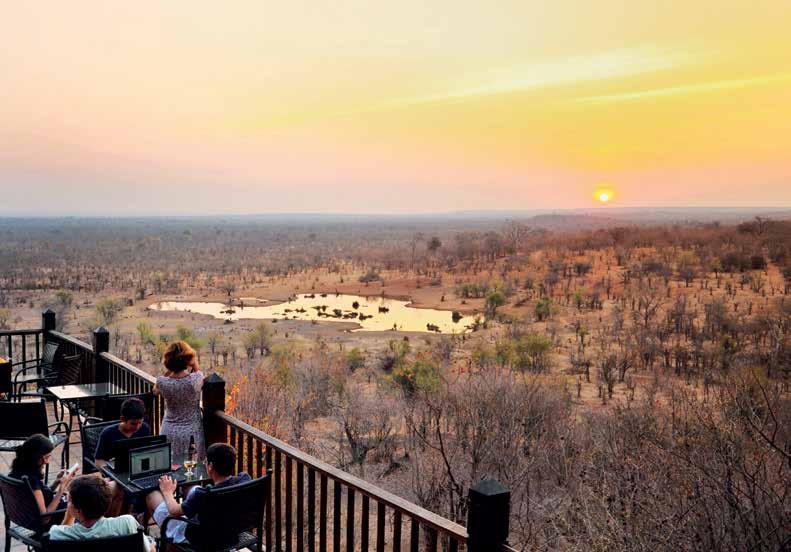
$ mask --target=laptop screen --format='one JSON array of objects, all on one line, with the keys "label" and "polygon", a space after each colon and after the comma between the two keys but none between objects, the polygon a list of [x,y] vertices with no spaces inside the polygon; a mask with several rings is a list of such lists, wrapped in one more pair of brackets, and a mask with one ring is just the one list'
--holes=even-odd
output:
[{"label": "laptop screen", "polygon": [[171,471],[171,451],[169,442],[164,444],[156,445],[130,451],[129,472],[130,479],[152,475],[159,473],[166,473]]},{"label": "laptop screen", "polygon": [[129,471],[129,467],[128,463],[129,457],[129,451],[135,449],[157,444],[163,444],[167,442],[167,437],[163,435],[150,436],[126,439],[122,439],[113,443],[111,450],[114,458],[114,470],[117,472],[125,472]]}]

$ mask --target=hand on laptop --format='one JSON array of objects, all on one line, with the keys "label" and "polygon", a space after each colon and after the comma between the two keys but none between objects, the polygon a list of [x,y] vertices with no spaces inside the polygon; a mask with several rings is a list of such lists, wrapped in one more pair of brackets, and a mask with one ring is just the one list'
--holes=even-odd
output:
[{"label": "hand on laptop", "polygon": [[163,475],[159,480],[159,488],[163,495],[174,495],[177,487],[177,482],[168,475]]}]

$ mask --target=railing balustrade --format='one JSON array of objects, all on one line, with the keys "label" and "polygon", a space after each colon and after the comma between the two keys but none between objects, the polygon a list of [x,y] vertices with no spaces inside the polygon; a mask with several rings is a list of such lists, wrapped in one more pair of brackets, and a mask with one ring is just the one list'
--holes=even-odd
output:
[{"label": "railing balustrade", "polygon": [[41,349],[43,329],[33,329],[31,330],[0,330],[0,355],[6,356],[12,363],[25,362],[39,359],[41,356]]},{"label": "railing balustrade", "polygon": [[332,550],[356,551],[445,550],[454,552],[465,547],[467,542],[466,528],[311,456],[221,411],[213,413],[226,425],[225,442],[235,447],[238,453],[238,468],[259,477],[269,469],[274,471],[271,506],[274,524],[267,520],[265,540],[269,550],[290,552],[294,550],[325,551],[331,538]]},{"label": "railing balustrade", "polygon": [[[514,552],[506,543],[508,531],[508,491],[495,482],[485,481],[470,490],[470,535],[466,528],[320,460],[273,437],[225,412],[225,382],[214,373],[204,380],[203,397],[204,421],[207,444],[224,441],[237,449],[237,469],[258,478],[269,470],[273,471],[272,496],[266,507],[265,528],[266,550],[277,552],[308,551],[326,552],[331,545],[333,552],[420,550],[454,552],[467,548],[472,552]],[[12,359],[31,360],[40,357],[44,341],[55,340],[63,346],[65,354],[83,354],[81,383],[105,382],[114,383],[130,394],[151,392],[156,382],[155,377],[109,353],[109,333],[103,328],[96,329],[90,344],[55,330],[54,312],[43,313],[43,329],[0,331],[0,346],[5,337],[8,354]],[[150,417],[155,434],[159,432],[164,406],[162,399],[156,396]]]},{"label": "railing balustrade", "polygon": [[50,331],[45,334],[46,339],[59,342],[63,348],[63,354],[70,356],[79,354],[82,355],[82,362],[79,383],[91,383],[96,381],[94,371],[94,352],[91,345],[70,335],[55,331]]}]

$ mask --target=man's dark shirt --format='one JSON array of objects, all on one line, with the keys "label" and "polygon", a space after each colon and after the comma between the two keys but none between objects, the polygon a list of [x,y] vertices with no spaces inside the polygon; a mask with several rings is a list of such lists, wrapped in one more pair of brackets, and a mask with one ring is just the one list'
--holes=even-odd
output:
[{"label": "man's dark shirt", "polygon": [[100,435],[95,452],[95,460],[101,460],[108,461],[112,459],[114,454],[114,443],[129,438],[133,438],[146,437],[150,435],[150,430],[147,424],[143,423],[136,433],[130,437],[126,437],[119,429],[119,424],[115,424],[104,429]]},{"label": "man's dark shirt", "polygon": [[186,499],[182,502],[181,507],[185,516],[189,518],[194,518],[199,515],[201,509],[207,493],[207,488],[221,488],[245,482],[250,481],[251,477],[245,472],[240,472],[239,474],[232,476],[226,480],[215,485],[210,485],[206,487],[194,487],[190,492]]},{"label": "man's dark shirt", "polygon": [[[206,488],[202,487],[194,487],[189,493],[186,499],[182,502],[181,507],[185,516],[201,523],[201,511],[204,505],[207,494],[207,488],[212,487],[211,485]],[[251,477],[246,472],[242,472],[224,481],[213,486],[215,488],[221,488],[249,481],[251,481]],[[207,535],[201,535],[199,528],[188,526],[185,533],[188,542],[198,543],[202,541]],[[219,535],[213,535],[215,539]]]}]

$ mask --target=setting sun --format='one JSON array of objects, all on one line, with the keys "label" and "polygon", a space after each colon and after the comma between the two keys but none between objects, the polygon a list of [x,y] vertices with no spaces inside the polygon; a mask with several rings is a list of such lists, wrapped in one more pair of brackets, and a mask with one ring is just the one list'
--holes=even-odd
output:
[{"label": "setting sun", "polygon": [[593,195],[594,199],[600,203],[604,204],[608,203],[612,201],[615,194],[613,188],[605,185],[602,185],[597,187],[594,191]]}]

